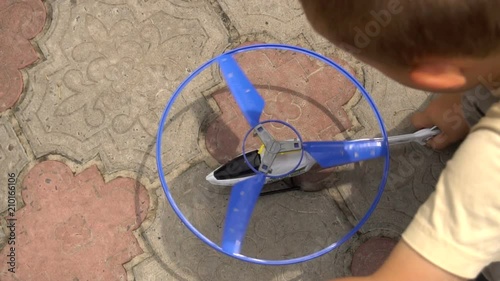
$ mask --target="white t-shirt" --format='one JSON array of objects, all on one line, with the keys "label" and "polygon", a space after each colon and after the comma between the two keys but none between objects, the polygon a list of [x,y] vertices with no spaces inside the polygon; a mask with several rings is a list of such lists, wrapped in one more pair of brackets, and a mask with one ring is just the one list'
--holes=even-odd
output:
[{"label": "white t-shirt", "polygon": [[437,266],[451,273],[464,278],[473,279],[481,272],[491,281],[500,281],[500,92],[496,91],[489,95],[484,95],[484,86],[466,94],[464,100],[464,110],[467,120],[472,123],[478,122],[471,129],[470,133],[440,175],[435,191],[420,208],[413,220],[402,236],[403,240],[421,255]]}]

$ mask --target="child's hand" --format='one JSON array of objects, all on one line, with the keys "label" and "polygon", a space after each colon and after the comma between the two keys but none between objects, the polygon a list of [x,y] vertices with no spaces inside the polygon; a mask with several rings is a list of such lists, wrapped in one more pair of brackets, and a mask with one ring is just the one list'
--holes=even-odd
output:
[{"label": "child's hand", "polygon": [[440,129],[442,133],[429,140],[428,145],[434,149],[442,149],[465,138],[469,131],[469,126],[465,119],[462,108],[461,103],[462,94],[443,94],[431,101],[428,107],[423,112],[419,112],[413,115],[411,119],[413,125],[418,129],[436,126]]}]

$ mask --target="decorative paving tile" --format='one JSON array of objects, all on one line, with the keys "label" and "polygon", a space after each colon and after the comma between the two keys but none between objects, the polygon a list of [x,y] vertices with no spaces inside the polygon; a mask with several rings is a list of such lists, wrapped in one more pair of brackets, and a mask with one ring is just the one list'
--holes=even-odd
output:
[{"label": "decorative paving tile", "polygon": [[0,214],[7,210],[8,200],[8,183],[11,182],[17,183],[19,175],[24,166],[28,163],[28,159],[26,153],[19,140],[11,124],[8,120],[8,117],[0,117],[0,171],[3,171],[0,175],[0,182],[2,183],[0,186]]},{"label": "decorative paving tile", "polygon": [[[227,39],[226,31],[212,8],[206,2],[164,1],[53,1],[53,20],[47,35],[40,40],[40,47],[48,59],[28,72],[32,83],[28,89],[27,97],[16,114],[37,157],[51,153],[61,154],[78,162],[85,162],[99,154],[107,173],[122,170],[138,170],[140,165],[145,164],[144,173],[151,179],[156,178],[154,156],[150,153],[144,162],[144,156],[154,141],[160,115],[174,89],[193,69],[206,60],[221,52]],[[182,163],[199,152],[193,150],[183,158],[170,160],[176,163]],[[201,81],[200,85],[206,83],[211,85],[212,81]],[[193,128],[193,135],[197,134],[197,128]]]},{"label": "decorative paving tile", "polygon": [[13,0],[9,1],[0,1],[0,38],[3,38],[0,42],[0,113],[13,106],[20,96],[23,89],[23,77],[19,70],[24,68],[36,61],[39,57],[29,40],[33,38],[42,30],[45,23],[46,15],[46,10],[44,5],[41,0]]},{"label": "decorative paving tile", "polygon": [[325,45],[326,40],[313,31],[303,12],[299,0],[275,1],[271,2],[263,0],[253,0],[249,1],[239,0],[221,0],[220,5],[241,35],[245,35],[265,32],[281,43],[289,43],[292,38],[302,36],[308,39],[314,46]]},{"label": "decorative paving tile", "polygon": [[[14,213],[15,229],[10,229],[8,237],[12,237],[10,231],[15,232],[15,242],[3,248],[0,257],[0,269],[2,280],[38,280],[42,281],[61,280],[127,280],[124,264],[143,252],[132,233],[144,219],[148,211],[149,199],[146,189],[142,186],[137,186],[135,181],[129,178],[118,178],[106,183],[95,165],[75,176],[66,164],[55,161],[46,161],[38,164],[28,172],[22,183],[22,197],[26,206]],[[17,257],[14,265],[8,264],[11,252]],[[12,266],[16,273],[7,271]],[[6,218],[11,219],[10,213]]]}]

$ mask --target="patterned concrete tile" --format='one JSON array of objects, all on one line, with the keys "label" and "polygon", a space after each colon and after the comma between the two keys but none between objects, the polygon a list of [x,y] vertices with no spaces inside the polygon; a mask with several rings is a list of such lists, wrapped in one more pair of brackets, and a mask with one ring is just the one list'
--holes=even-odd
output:
[{"label": "patterned concrete tile", "polygon": [[265,32],[275,38],[278,42],[289,43],[292,38],[303,36],[314,46],[321,46],[326,44],[326,40],[315,33],[305,17],[300,4],[298,0],[269,1],[261,0],[253,0],[249,1],[239,0],[234,1],[220,0],[221,8],[225,11],[232,23],[241,35],[245,35]]},{"label": "patterned concrete tile", "polygon": [[135,280],[146,281],[153,281],[176,280],[187,280],[183,278],[179,278],[174,274],[169,273],[169,270],[161,270],[162,267],[158,263],[155,258],[149,258],[143,261],[138,265],[133,268],[133,273]]},{"label": "patterned concrete tile", "polygon": [[[138,170],[148,146],[154,141],[160,114],[172,92],[190,71],[206,60],[221,52],[227,39],[226,31],[210,5],[204,2],[166,1],[68,1],[51,1],[53,13],[52,24],[46,35],[40,39],[40,46],[47,59],[28,72],[32,82],[27,92],[27,97],[20,105],[16,116],[25,129],[25,133],[31,144],[36,157],[52,153],[60,154],[79,162],[85,162],[98,154],[104,164],[106,173],[121,170]],[[145,173],[151,179],[156,178],[154,156],[150,154],[145,164]],[[181,158],[173,161],[180,164],[187,159]],[[201,81],[200,85],[204,83],[213,83],[209,81]],[[196,155],[194,150],[188,157]]]},{"label": "patterned concrete tile", "polygon": [[[75,176],[68,166],[58,161],[46,161],[38,164],[28,172],[22,183],[22,198],[26,206],[14,213],[14,229],[9,229],[15,233],[14,243],[10,244],[2,249],[0,257],[0,272],[3,280],[127,280],[126,271],[122,265],[143,252],[131,231],[137,228],[146,216],[150,204],[146,189],[142,186],[136,186],[135,181],[129,178],[118,178],[106,183],[95,165]],[[10,259],[7,255],[13,253],[17,257],[14,266],[15,274],[8,271]],[[6,226],[11,226],[9,220]],[[10,215],[5,219],[11,219]]]},{"label": "patterned concrete tile", "polygon": [[[17,183],[19,174],[23,168],[28,162],[28,158],[25,151],[20,142],[12,126],[7,117],[0,117],[0,171],[3,171],[0,175],[0,182],[2,183],[0,187],[0,214],[7,210],[8,200],[8,184],[9,180]],[[10,177],[9,174],[13,174]]]},{"label": "patterned concrete tile", "polygon": [[3,38],[0,42],[0,113],[13,106],[20,96],[23,88],[23,77],[19,70],[24,68],[36,61],[38,59],[38,55],[31,44],[29,40],[35,37],[44,27],[46,16],[46,10],[44,5],[41,0],[14,0],[10,1],[0,1],[0,38]]},{"label": "patterned concrete tile", "polygon": [[[193,235],[179,220],[167,202],[162,190],[159,190],[157,215],[154,221],[142,235],[150,247],[154,258],[146,260],[133,268],[136,277],[152,280],[159,280],[170,277],[174,280],[273,280],[324,280],[338,276],[338,268],[333,265],[336,256],[335,252],[313,261],[297,265],[281,267],[260,266],[236,260],[219,253],[210,248]],[[243,247],[242,253],[252,257],[270,259],[284,259],[306,255],[323,248],[337,240],[351,228],[342,212],[327,193],[312,193],[297,192],[263,197],[258,202]],[[209,239],[216,243],[220,243],[223,221],[230,189],[212,186],[205,181],[204,176],[211,170],[204,162],[193,166],[170,182],[170,189],[177,204],[183,213],[194,226]]]}]

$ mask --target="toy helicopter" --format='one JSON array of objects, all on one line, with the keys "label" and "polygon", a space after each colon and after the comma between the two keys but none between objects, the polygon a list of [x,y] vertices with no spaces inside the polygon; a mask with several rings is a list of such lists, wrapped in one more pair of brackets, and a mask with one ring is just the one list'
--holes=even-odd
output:
[{"label": "toy helicopter", "polygon": [[[266,153],[266,142],[268,146],[276,145],[276,143],[264,127],[260,126],[254,130],[261,139],[263,143],[259,149],[248,152],[244,156],[241,154],[216,169],[206,176],[206,180],[214,185],[227,186],[231,186],[255,176],[255,171],[249,167],[245,160],[245,156],[249,163],[257,170],[261,164],[263,160],[267,158]],[[295,165],[300,164],[293,172],[282,178],[278,177],[270,177],[266,178],[265,184],[272,183],[287,178],[292,178],[307,172],[317,163],[314,158],[306,150],[301,160],[301,153],[297,150],[278,153],[269,169],[269,174],[272,176],[283,174],[293,169]],[[423,145],[431,138],[440,133],[440,130],[436,127],[426,128],[410,134],[406,134],[388,137],[388,143],[391,145],[413,142]],[[279,144],[284,146],[288,143],[294,143],[299,141],[295,139]],[[381,138],[375,138],[370,141],[383,143]],[[352,162],[362,161],[360,159],[354,158]]]},{"label": "toy helicopter", "polygon": [[[281,141],[277,140],[264,128],[263,124],[270,121],[261,122],[260,118],[264,109],[265,102],[236,61],[229,53],[218,58],[220,69],[229,89],[246,120],[251,128],[243,140],[243,154],[209,174],[206,179],[211,182],[217,184],[233,185],[228,204],[222,239],[222,251],[226,253],[239,254],[241,250],[241,246],[255,205],[265,184],[282,178],[296,176],[310,170],[317,162],[322,169],[382,157],[388,154],[388,137],[386,143],[382,138],[339,141],[321,141],[303,142],[299,134],[291,125],[279,120],[273,120],[287,126],[296,133],[299,139]],[[409,135],[396,136],[391,139],[392,144],[414,140],[423,143],[429,138],[439,133],[436,127]],[[264,148],[259,151],[244,152],[245,141],[251,132],[257,135],[263,143]]]},{"label": "toy helicopter", "polygon": [[[159,177],[167,199],[175,212],[189,230],[209,246],[231,257],[254,263],[268,265],[287,265],[314,259],[336,248],[356,233],[373,212],[379,201],[387,179],[389,167],[389,145],[408,142],[416,142],[424,145],[427,140],[441,132],[435,127],[421,130],[411,134],[388,137],[380,114],[374,102],[364,88],[352,75],[330,59],[306,49],[294,46],[275,44],[256,44],[229,51],[208,61],[190,74],[181,84],[172,96],[162,116],[157,134],[156,155]],[[265,184],[285,179],[292,179],[311,170],[316,164],[323,169],[372,159],[385,157],[384,172],[377,194],[365,215],[359,221],[342,239],[318,251],[304,257],[285,260],[264,260],[245,256],[241,254],[242,247],[254,208]],[[216,169],[205,177],[208,182],[215,185],[232,186],[223,227],[220,243],[214,243],[195,228],[183,214],[173,198],[167,183],[162,162],[162,140],[165,136],[164,128],[168,121],[168,115],[181,92],[192,79],[213,64],[218,64],[221,74],[240,110],[250,127],[244,139],[242,154]],[[260,120],[265,106],[265,102],[238,64],[234,57],[235,54],[262,49],[271,49],[297,52],[318,60],[336,69],[355,85],[367,101],[376,117],[382,134],[382,138],[335,141],[303,141],[300,135],[291,125],[279,120]],[[292,129],[296,135],[296,139],[277,140],[262,125],[270,121],[280,123]],[[245,152],[246,139],[251,134],[257,135],[262,142],[261,149]]]}]

